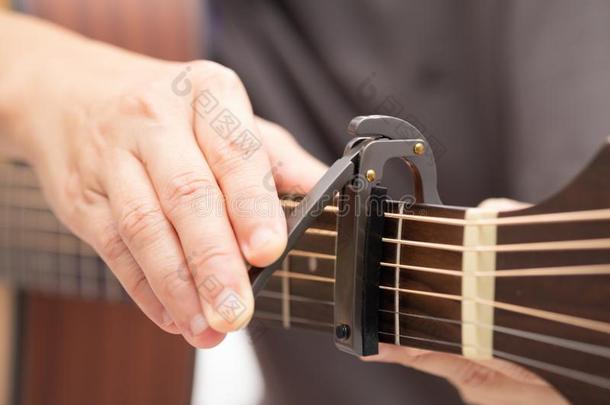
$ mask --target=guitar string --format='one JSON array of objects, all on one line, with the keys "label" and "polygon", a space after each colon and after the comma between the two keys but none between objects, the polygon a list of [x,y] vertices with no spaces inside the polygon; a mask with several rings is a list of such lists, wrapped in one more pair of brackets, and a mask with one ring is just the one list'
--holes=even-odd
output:
[{"label": "guitar string", "polygon": [[[593,250],[606,249],[610,248],[610,238],[585,239],[524,243],[492,245],[483,245],[468,247],[460,245],[430,242],[394,238],[382,237],[382,242],[398,245],[407,245],[409,246],[444,250],[456,252],[514,252],[541,251],[570,250]],[[338,232],[329,230],[316,228],[310,228],[305,231],[306,234],[331,237],[336,237]]]},{"label": "guitar string", "polygon": [[[610,359],[610,348],[593,344],[532,332],[496,325],[485,324],[476,322],[468,322],[452,319],[432,316],[385,309],[379,309],[377,312],[386,313],[393,316],[398,315],[414,318],[422,319],[442,323],[447,323],[461,326],[466,325],[471,325],[493,330],[493,331],[553,345],[560,347]],[[334,307],[334,302],[330,300],[323,300],[291,294],[289,295],[290,301],[329,306]],[[259,296],[265,298],[281,300],[282,294],[272,290],[262,290]]]},{"label": "guitar string", "polygon": [[[494,272],[475,272],[474,275],[481,277],[521,277],[544,276],[559,276],[582,275],[599,275],[610,274],[610,264],[595,264],[593,265],[567,266],[521,268],[497,270]],[[464,274],[459,270],[446,269],[431,267],[419,266],[401,263],[396,263],[381,261],[380,265],[384,267],[397,267],[414,271],[443,274],[461,278]],[[300,257],[310,257],[328,260],[336,261],[336,255],[293,249],[289,254]]]},{"label": "guitar string", "polygon": [[[592,385],[605,389],[610,389],[610,380],[604,377],[561,366],[554,364],[537,360],[496,349],[492,351],[493,356],[497,358],[503,358],[508,360],[551,372]],[[509,332],[517,336],[563,347],[569,349],[583,351],[595,355],[599,355],[606,358],[610,356],[609,349],[602,347],[555,337],[501,327],[492,327],[493,330],[501,333],[505,333]],[[419,337],[383,331],[379,330],[378,335],[386,335],[393,339],[397,336],[402,339],[407,339],[429,343],[434,343],[459,348],[464,346],[460,343]],[[296,318],[293,322],[305,325],[321,326],[326,327],[332,330],[333,323],[313,321],[305,318]],[[255,311],[255,315],[264,319],[268,319],[277,321],[281,320],[280,316],[276,314],[263,311]]]},{"label": "guitar string", "polygon": [[[521,215],[510,217],[504,217],[492,219],[466,219],[410,214],[404,214],[388,212],[384,212],[384,217],[389,218],[449,225],[460,226],[479,226],[494,225],[498,226],[511,225],[525,225],[543,223],[557,223],[570,222],[593,221],[610,221],[610,209],[595,209],[593,210],[567,211],[563,212]],[[296,202],[288,200],[281,200],[284,207],[295,208],[298,206]],[[332,213],[339,213],[339,208],[336,206],[326,206],[322,211]],[[394,204],[405,203],[401,201],[390,200],[389,203]]]},{"label": "guitar string", "polygon": [[[497,301],[493,301],[480,299],[473,300],[478,304],[491,306],[508,312],[512,312],[548,320],[560,323],[572,325],[606,334],[610,334],[610,323],[549,311]],[[425,296],[432,298],[443,299],[461,302],[470,301],[459,295],[441,293],[401,288],[397,289],[393,287],[385,286],[379,286],[379,290],[396,291],[401,293]],[[333,278],[301,273],[275,271],[274,275],[312,281],[334,284],[335,280]]]}]

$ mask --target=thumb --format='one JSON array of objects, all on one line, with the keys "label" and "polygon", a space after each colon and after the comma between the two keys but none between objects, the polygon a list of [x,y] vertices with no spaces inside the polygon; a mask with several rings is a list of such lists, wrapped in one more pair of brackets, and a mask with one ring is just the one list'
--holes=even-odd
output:
[{"label": "thumb", "polygon": [[256,122],[263,139],[263,144],[269,157],[271,165],[271,173],[263,181],[274,181],[279,193],[286,194],[302,195],[307,193],[317,182],[327,170],[327,166],[314,157],[302,148],[288,131],[279,125],[257,117]]}]

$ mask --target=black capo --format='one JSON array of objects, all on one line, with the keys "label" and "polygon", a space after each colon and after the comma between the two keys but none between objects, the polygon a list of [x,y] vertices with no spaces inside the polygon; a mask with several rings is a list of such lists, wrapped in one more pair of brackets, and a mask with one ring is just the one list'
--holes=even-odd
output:
[{"label": "black capo", "polygon": [[338,204],[334,300],[335,343],[339,349],[360,356],[376,354],[378,350],[379,266],[381,257],[383,224],[387,190],[382,184],[384,166],[389,159],[401,158],[406,161],[413,175],[416,201],[437,204],[441,204],[436,185],[436,168],[431,147],[417,128],[404,120],[388,116],[374,115],[356,117],[349,124],[348,133],[355,137],[347,144],[343,157],[337,160],[314,187],[287,216],[288,238],[286,250],[277,261],[264,268],[251,268],[249,274],[255,296],[260,292],[273,272],[280,267],[286,256],[313,221],[336,196]]}]

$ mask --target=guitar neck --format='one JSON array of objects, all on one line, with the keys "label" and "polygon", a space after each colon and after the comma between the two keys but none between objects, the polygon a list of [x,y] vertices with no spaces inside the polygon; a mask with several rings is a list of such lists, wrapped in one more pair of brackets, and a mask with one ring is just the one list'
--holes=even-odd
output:
[{"label": "guitar neck", "polygon": [[[610,196],[601,195],[597,203],[580,212],[571,205],[549,203],[519,211],[498,213],[486,218],[482,210],[443,206],[415,205],[396,201],[390,202],[384,216],[383,248],[380,265],[379,340],[387,343],[461,354],[477,358],[499,357],[519,363],[544,377],[570,398],[601,398],[610,390],[610,314],[607,297],[610,293],[610,211],[607,207]],[[0,275],[22,287],[108,299],[128,299],[119,284],[93,250],[75,237],[57,221],[46,205],[30,169],[24,165],[5,164],[0,167],[0,249],[2,253]],[[274,274],[256,301],[255,317],[285,328],[303,328],[332,333],[334,313],[334,276],[337,208],[329,205],[315,221]],[[296,203],[284,201],[288,212]]]}]

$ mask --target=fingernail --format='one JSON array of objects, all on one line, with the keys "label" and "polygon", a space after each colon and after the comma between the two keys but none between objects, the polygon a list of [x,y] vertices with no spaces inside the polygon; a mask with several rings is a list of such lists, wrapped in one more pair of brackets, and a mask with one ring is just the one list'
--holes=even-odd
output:
[{"label": "fingernail", "polygon": [[208,328],[208,324],[205,318],[202,314],[196,314],[192,319],[190,323],[191,333],[194,337],[202,333]]},{"label": "fingernail", "polygon": [[258,228],[253,234],[250,238],[248,246],[249,253],[255,254],[269,245],[269,243],[273,243],[278,237],[277,233],[267,228]]},{"label": "fingernail", "polygon": [[240,326],[244,324],[245,318],[249,311],[245,299],[233,289],[225,289],[222,293],[217,296],[214,301],[214,310],[229,324]]},{"label": "fingernail", "polygon": [[169,313],[165,310],[164,310],[162,314],[162,322],[163,326],[168,326],[172,324],[173,323],[173,319]]}]

